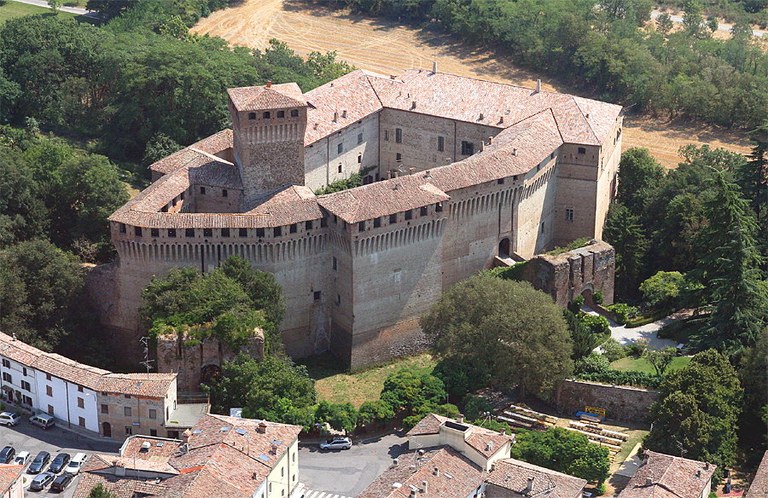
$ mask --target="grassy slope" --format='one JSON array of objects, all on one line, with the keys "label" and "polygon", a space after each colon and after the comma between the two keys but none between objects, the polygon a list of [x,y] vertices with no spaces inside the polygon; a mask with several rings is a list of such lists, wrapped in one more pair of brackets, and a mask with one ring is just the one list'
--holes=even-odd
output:
[{"label": "grassy slope", "polygon": [[[0,5],[0,24],[4,23],[6,20],[27,15],[44,14],[48,14],[53,15],[50,9],[16,2],[12,0],[8,0],[4,5]],[[61,12],[57,15],[68,17],[74,17],[74,14]]]},{"label": "grassy slope", "polygon": [[[616,361],[611,364],[612,369],[623,371],[639,371],[654,374],[655,371],[652,365],[644,358],[637,359],[630,357],[626,357]],[[682,368],[690,362],[690,357],[675,357],[667,371],[672,371]]]},{"label": "grassy slope", "polygon": [[310,375],[317,380],[316,385],[319,400],[325,400],[330,402],[339,403],[350,402],[357,408],[365,401],[374,401],[378,399],[383,386],[384,381],[389,374],[405,367],[414,367],[431,371],[437,362],[429,354],[424,354],[413,357],[404,358],[392,363],[353,374],[333,372],[333,367],[329,365],[317,364],[308,365]]}]

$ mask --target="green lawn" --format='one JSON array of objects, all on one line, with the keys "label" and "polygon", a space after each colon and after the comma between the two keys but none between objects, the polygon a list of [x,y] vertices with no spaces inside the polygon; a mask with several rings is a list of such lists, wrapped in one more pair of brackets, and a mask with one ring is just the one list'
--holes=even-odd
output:
[{"label": "green lawn", "polygon": [[[611,368],[615,370],[624,371],[639,371],[654,374],[655,370],[651,364],[644,358],[639,358],[625,357],[611,363]],[[668,370],[671,371],[682,368],[690,362],[691,357],[682,356],[674,358]]]},{"label": "green lawn", "polygon": [[[27,15],[44,14],[54,15],[50,9],[16,2],[12,0],[7,0],[4,4],[0,5],[0,24],[3,24],[6,20]],[[66,17],[74,17],[74,14],[61,12],[57,14]]]},{"label": "green lawn", "polygon": [[389,374],[405,367],[414,367],[431,371],[437,362],[428,353],[416,356],[401,359],[392,363],[352,374],[339,372],[334,365],[336,363],[329,358],[325,359],[315,360],[307,364],[310,375],[317,380],[316,385],[319,400],[324,400],[335,403],[351,402],[357,408],[365,401],[374,401],[378,399],[383,386],[384,381]]}]

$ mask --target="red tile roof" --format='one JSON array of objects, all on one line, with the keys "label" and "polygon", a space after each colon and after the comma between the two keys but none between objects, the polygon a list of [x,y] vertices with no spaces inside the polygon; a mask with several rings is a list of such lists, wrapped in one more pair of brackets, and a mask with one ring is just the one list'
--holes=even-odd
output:
[{"label": "red tile roof", "polygon": [[288,83],[284,84],[275,84],[268,86],[259,86],[232,88],[226,91],[237,111],[249,111],[264,110],[291,107],[302,107],[306,105],[306,101],[299,87],[296,83]]},{"label": "red tile roof", "polygon": [[711,479],[716,467],[711,464],[646,450],[645,454],[646,462],[641,465],[624,490],[619,494],[619,498],[699,498]]},{"label": "red tile roof", "polygon": [[224,129],[217,133],[201,140],[170,155],[148,166],[150,170],[165,174],[169,173],[183,166],[198,156],[199,152],[203,152],[214,155],[222,154],[228,149],[233,148],[233,133],[231,129]]},{"label": "red tile roof", "polygon": [[23,465],[18,465],[0,464],[0,495],[2,495],[10,490],[14,484],[20,479],[23,473],[24,467]]},{"label": "red tile roof", "polygon": [[768,451],[766,451],[763,456],[762,460],[752,481],[746,493],[744,494],[744,498],[764,498],[768,497]]},{"label": "red tile roof", "polygon": [[[488,474],[487,483],[523,496],[534,496],[538,498],[580,498],[587,481],[582,479],[514,459],[503,459],[495,462],[492,471]],[[527,490],[529,479],[533,479],[531,483],[531,491]]]}]

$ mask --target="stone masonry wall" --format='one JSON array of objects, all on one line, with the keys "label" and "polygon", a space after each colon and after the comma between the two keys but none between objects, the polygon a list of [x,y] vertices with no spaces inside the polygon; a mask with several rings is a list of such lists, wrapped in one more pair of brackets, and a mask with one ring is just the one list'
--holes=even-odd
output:
[{"label": "stone masonry wall", "polygon": [[613,420],[637,422],[644,422],[648,420],[650,406],[658,399],[659,392],[655,391],[627,386],[615,386],[590,382],[573,380],[565,380],[559,386],[555,395],[555,406],[562,415],[572,415],[588,406],[604,408],[606,412],[606,418]]}]

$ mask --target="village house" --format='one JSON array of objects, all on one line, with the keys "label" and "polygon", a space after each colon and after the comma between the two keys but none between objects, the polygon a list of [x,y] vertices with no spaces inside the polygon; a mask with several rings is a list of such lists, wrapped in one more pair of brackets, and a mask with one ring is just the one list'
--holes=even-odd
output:
[{"label": "village house", "polygon": [[582,479],[514,459],[504,459],[495,462],[492,471],[487,475],[485,490],[485,498],[581,498],[587,481]]},{"label": "village house", "polygon": [[25,486],[22,477],[24,470],[24,466],[20,465],[0,464],[0,498],[24,498],[25,494]]},{"label": "village house", "polygon": [[711,480],[716,467],[709,463],[664,454],[646,450],[643,462],[629,482],[624,490],[619,494],[619,498],[707,498],[711,490]]}]

